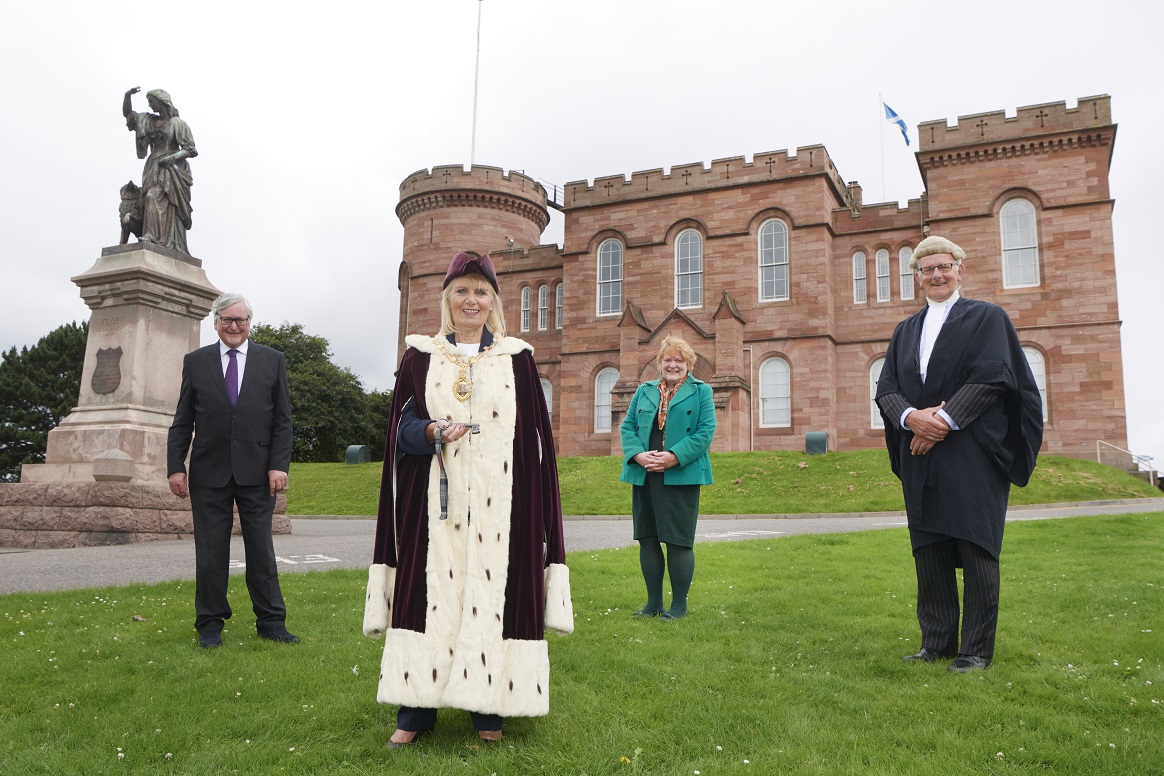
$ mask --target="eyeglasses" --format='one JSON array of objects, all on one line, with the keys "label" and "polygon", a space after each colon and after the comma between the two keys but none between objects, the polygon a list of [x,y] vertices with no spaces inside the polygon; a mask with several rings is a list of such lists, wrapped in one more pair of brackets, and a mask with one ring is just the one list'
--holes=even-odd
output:
[{"label": "eyeglasses", "polygon": [[943,274],[950,271],[957,264],[947,262],[926,267],[918,266],[916,271],[919,275],[924,276],[932,274],[935,270],[938,272]]},{"label": "eyeglasses", "polygon": [[235,325],[239,328],[245,328],[249,323],[250,317],[244,317],[239,318],[231,317],[220,317],[218,319],[223,326],[228,328]]}]

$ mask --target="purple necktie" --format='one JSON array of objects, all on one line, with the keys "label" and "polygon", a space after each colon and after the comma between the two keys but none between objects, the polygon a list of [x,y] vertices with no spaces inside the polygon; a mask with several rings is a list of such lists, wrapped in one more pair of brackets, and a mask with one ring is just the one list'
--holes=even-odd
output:
[{"label": "purple necktie", "polygon": [[231,404],[232,408],[236,406],[238,397],[238,370],[237,355],[238,351],[235,349],[228,349],[229,362],[225,374],[225,380],[228,397]]}]

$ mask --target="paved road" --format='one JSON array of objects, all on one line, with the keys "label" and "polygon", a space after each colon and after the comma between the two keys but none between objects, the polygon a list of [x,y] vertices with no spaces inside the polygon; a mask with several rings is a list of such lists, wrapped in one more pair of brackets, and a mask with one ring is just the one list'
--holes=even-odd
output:
[{"label": "paved road", "polygon": [[[192,541],[164,541],[105,547],[46,550],[0,549],[0,593],[51,591],[194,578],[194,559]],[[292,534],[274,537],[280,573],[319,571],[337,568],[367,568],[376,525],[370,518],[340,518],[292,517]],[[696,536],[697,542],[727,541],[812,533],[833,533],[901,527],[905,525],[904,512],[850,514],[702,516]],[[565,521],[566,545],[569,552],[632,546],[630,517],[618,517],[570,517]],[[1093,502],[1012,509],[1008,514],[1008,521],[1140,512],[1164,512],[1164,498]],[[241,538],[235,537],[231,544],[232,573],[242,573],[244,554]]]}]

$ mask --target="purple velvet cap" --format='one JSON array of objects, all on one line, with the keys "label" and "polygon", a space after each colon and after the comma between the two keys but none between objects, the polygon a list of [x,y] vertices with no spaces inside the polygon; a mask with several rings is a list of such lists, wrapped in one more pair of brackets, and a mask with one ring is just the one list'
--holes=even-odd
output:
[{"label": "purple velvet cap", "polygon": [[452,280],[470,273],[475,273],[481,275],[487,280],[497,293],[500,293],[494,265],[488,255],[477,257],[465,252],[460,252],[452,259],[442,285],[442,289],[447,287]]}]

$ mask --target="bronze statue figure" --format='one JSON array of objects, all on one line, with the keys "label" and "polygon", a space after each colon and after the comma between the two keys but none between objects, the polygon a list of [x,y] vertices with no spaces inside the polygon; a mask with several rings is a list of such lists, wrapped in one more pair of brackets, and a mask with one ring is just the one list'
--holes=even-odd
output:
[{"label": "bronze statue figure", "polygon": [[[166,91],[158,89],[149,91],[146,96],[153,113],[137,113],[132,110],[131,96],[141,90],[135,86],[124,94],[123,111],[129,130],[135,132],[138,158],[146,159],[139,196],[141,211],[140,241],[156,244],[189,255],[185,234],[192,224],[191,189],[193,179],[186,159],[198,156],[190,127],[180,116]],[[128,241],[128,232],[123,230],[123,243]],[[127,192],[123,189],[123,201]]]}]

